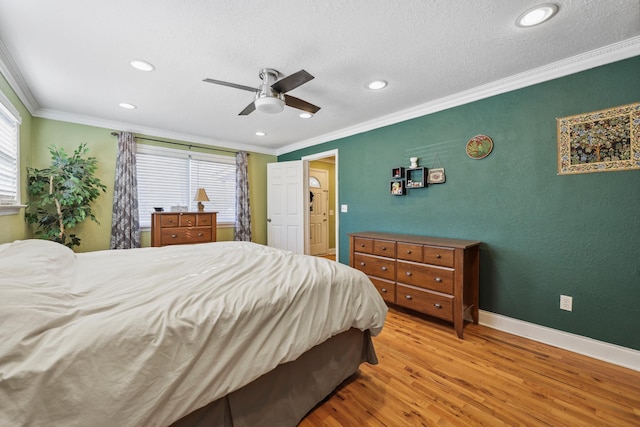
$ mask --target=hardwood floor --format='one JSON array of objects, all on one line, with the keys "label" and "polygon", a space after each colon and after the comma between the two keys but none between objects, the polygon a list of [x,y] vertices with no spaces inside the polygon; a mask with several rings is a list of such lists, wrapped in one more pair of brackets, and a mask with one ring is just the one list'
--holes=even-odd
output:
[{"label": "hardwood floor", "polygon": [[358,373],[343,383],[335,392],[308,414],[299,425],[303,427],[316,426],[492,426],[511,425],[538,426],[640,426],[640,372],[621,367],[478,325],[466,324],[463,340],[458,340],[451,325],[390,309],[384,329],[374,342],[379,361],[378,365],[363,364]]}]

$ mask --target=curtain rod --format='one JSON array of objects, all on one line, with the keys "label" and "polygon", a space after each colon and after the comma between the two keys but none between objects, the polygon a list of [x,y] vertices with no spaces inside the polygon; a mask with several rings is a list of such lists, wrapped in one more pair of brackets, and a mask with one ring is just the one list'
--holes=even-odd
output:
[{"label": "curtain rod", "polygon": [[[163,143],[184,146],[190,149],[193,147],[209,150],[225,152],[233,153],[237,153],[237,151],[223,149],[198,145],[188,144],[168,141],[162,140],[136,136],[135,138],[145,140]],[[111,136],[119,136],[119,132],[111,132]]]}]

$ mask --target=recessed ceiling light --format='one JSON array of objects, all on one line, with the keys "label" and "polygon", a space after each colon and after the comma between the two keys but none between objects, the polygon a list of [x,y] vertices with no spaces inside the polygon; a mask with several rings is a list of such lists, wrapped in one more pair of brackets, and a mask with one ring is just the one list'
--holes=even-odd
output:
[{"label": "recessed ceiling light", "polygon": [[300,113],[299,116],[300,118],[307,119],[312,117],[314,116],[310,113],[306,112],[302,113]]},{"label": "recessed ceiling light", "polygon": [[132,67],[142,71],[154,71],[156,67],[152,64],[146,61],[138,59],[135,59],[129,62]]},{"label": "recessed ceiling light", "polygon": [[372,90],[378,90],[382,89],[387,86],[388,83],[386,81],[382,80],[376,80],[367,84],[367,87]]},{"label": "recessed ceiling light", "polygon": [[265,132],[259,131],[254,134],[257,136],[265,136],[266,134]]},{"label": "recessed ceiling light", "polygon": [[138,107],[134,105],[129,103],[121,103],[118,105],[122,108],[127,109],[135,109]]},{"label": "recessed ceiling light", "polygon": [[542,23],[548,20],[552,17],[557,13],[559,8],[556,4],[546,3],[535,7],[526,11],[519,16],[516,21],[516,26],[521,27],[529,27],[537,25]]}]

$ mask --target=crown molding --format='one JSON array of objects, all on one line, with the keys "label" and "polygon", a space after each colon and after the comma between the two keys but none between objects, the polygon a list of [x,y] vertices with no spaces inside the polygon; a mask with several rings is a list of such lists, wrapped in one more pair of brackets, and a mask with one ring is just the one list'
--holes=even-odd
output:
[{"label": "crown molding", "polygon": [[283,147],[277,150],[277,155],[281,155],[286,153],[365,132],[430,114],[536,84],[573,74],[593,68],[640,55],[640,35],[632,38],[581,54],[518,74],[465,91],[391,114],[353,126]]},{"label": "crown molding", "polygon": [[25,81],[21,72],[13,60],[12,56],[4,43],[0,39],[0,71],[20,100],[33,117],[34,112],[38,110],[39,106]]},{"label": "crown molding", "polygon": [[115,131],[124,131],[142,135],[148,135],[156,137],[196,143],[211,146],[239,151],[245,151],[263,154],[276,155],[275,149],[271,149],[260,146],[239,143],[231,141],[227,141],[161,129],[157,128],[141,126],[136,124],[116,121],[111,121],[88,116],[67,113],[49,109],[38,109],[33,116],[36,117],[103,128]]},{"label": "crown molding", "polygon": [[562,331],[515,319],[487,311],[479,310],[479,323],[485,326],[570,351],[638,371],[640,371],[640,351]]}]

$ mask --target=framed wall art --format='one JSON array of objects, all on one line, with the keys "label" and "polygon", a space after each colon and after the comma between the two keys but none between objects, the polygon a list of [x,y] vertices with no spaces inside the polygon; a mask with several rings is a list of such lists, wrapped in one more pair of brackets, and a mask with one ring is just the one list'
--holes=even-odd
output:
[{"label": "framed wall art", "polygon": [[640,102],[608,109],[557,119],[558,151],[558,175],[640,169]]}]

